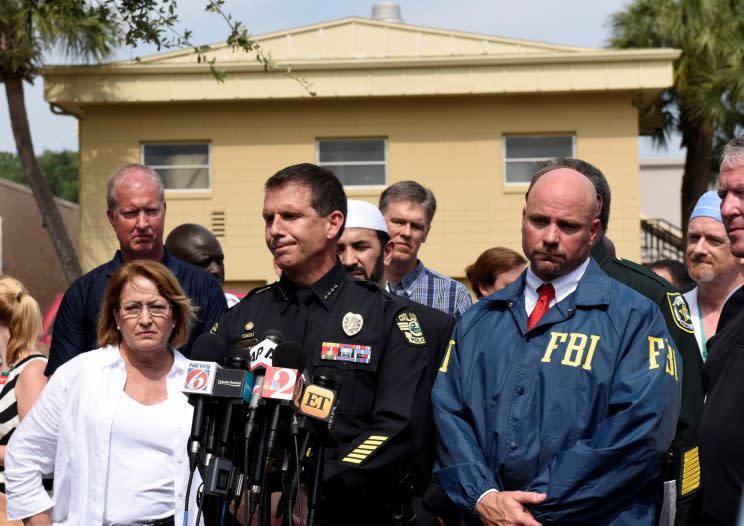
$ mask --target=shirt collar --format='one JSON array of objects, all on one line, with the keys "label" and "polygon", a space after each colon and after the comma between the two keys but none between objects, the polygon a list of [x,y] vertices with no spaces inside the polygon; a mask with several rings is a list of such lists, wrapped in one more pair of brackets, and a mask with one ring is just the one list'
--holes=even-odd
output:
[{"label": "shirt collar", "polygon": [[319,302],[329,311],[335,302],[339,292],[348,276],[341,262],[337,259],[335,264],[327,273],[314,283],[308,287],[302,287],[291,280],[283,273],[277,285],[278,292],[284,302],[282,312],[284,312],[298,292],[303,289],[310,289]]},{"label": "shirt collar", "polygon": [[[125,369],[125,364],[118,345],[108,345],[102,349],[93,351],[90,352],[105,352],[103,363],[103,367],[108,367]],[[174,362],[167,376],[170,378],[184,373],[188,366],[189,360],[179,351],[171,346],[170,350],[174,355]]]},{"label": "shirt collar", "polygon": [[[555,303],[559,302],[575,291],[589,264],[589,257],[575,269],[568,273],[556,278],[549,282],[553,285],[555,292]],[[535,274],[529,266],[526,272],[526,288],[530,288],[530,290],[534,291],[545,282]]]},{"label": "shirt collar", "polygon": [[[124,262],[123,257],[120,250],[117,250],[112,260],[107,264],[106,271],[106,275],[110,277]],[[165,266],[171,269],[171,263],[179,260],[173,257],[165,247],[163,247],[163,256],[160,262]]]},{"label": "shirt collar", "polygon": [[402,278],[400,282],[396,285],[392,285],[390,289],[394,290],[397,288],[401,288],[406,291],[406,293],[410,295],[414,286],[419,279],[423,276],[425,269],[423,263],[419,260],[417,260],[417,266],[408,274]]}]

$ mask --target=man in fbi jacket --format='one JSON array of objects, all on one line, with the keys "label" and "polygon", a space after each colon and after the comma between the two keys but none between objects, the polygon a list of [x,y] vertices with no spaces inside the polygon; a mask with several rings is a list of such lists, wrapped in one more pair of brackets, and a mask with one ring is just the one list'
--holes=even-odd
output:
[{"label": "man in fbi jacket", "polygon": [[674,434],[679,411],[681,367],[659,309],[647,299],[604,274],[588,255],[600,229],[597,214],[601,203],[589,179],[569,168],[549,167],[537,173],[523,212],[522,229],[523,249],[531,265],[515,283],[482,300],[462,316],[439,372],[433,393],[434,415],[439,434],[437,479],[453,501],[487,525],[496,524],[653,525],[661,499],[662,460]]}]

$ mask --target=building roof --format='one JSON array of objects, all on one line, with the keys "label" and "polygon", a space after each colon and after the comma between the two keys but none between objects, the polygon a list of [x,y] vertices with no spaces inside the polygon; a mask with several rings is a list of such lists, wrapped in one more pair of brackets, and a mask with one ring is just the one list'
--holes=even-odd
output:
[{"label": "building roof", "polygon": [[[0,193],[18,193],[26,195],[32,195],[32,191],[29,186],[22,184],[0,177]],[[79,204],[59,197],[54,196],[53,199],[57,205],[75,210],[79,209]],[[0,210],[0,216],[2,216],[2,212]]]},{"label": "building roof", "polygon": [[[545,53],[577,52],[589,50],[584,48],[505,38],[493,36],[388,22],[358,17],[351,17],[274,32],[256,37],[262,46],[272,50],[272,56],[279,61],[303,62],[310,61],[353,61],[403,59],[419,59],[439,57],[465,57]],[[193,50],[180,50],[143,58],[142,62],[163,64],[193,63]],[[221,42],[212,45],[212,54],[220,63],[253,62],[253,57],[235,53],[227,43]],[[338,42],[345,42],[346,46],[338,46]]]},{"label": "building roof", "polygon": [[[255,36],[255,40],[283,67],[291,65],[292,73],[306,77],[319,98],[352,97],[385,97],[443,95],[632,91],[638,94],[639,105],[643,106],[672,84],[672,66],[680,51],[672,49],[615,50],[566,46],[352,17]],[[145,57],[138,61],[121,61],[93,66],[50,66],[42,69],[47,100],[69,112],[80,113],[86,104],[143,102],[290,99],[309,97],[309,93],[295,80],[282,73],[266,74],[254,55],[232,50],[227,43],[212,45],[208,54],[228,76],[226,83],[217,84],[205,64],[198,64],[193,50],[180,50]]]}]

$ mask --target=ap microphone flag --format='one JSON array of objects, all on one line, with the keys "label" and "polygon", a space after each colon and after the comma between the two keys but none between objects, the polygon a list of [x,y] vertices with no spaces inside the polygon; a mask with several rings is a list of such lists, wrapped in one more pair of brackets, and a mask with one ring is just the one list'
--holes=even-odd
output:
[{"label": "ap microphone flag", "polygon": [[271,339],[266,338],[250,349],[250,357],[251,363],[250,368],[250,372],[253,372],[257,369],[261,368],[265,369],[271,366],[273,362],[273,353],[277,346],[277,342]]}]

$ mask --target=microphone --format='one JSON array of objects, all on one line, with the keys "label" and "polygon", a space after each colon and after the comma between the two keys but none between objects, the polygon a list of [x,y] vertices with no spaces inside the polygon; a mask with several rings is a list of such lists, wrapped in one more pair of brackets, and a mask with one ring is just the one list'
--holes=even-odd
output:
[{"label": "microphone", "polygon": [[191,472],[195,470],[197,463],[199,450],[204,436],[204,429],[210,422],[212,418],[205,405],[208,398],[212,396],[219,366],[215,363],[220,360],[224,354],[226,346],[224,340],[215,334],[205,333],[196,338],[192,350],[186,374],[185,386],[181,391],[187,394],[194,406],[191,431],[188,444],[188,454]]},{"label": "microphone", "polygon": [[255,346],[249,350],[251,361],[249,371],[255,375],[255,381],[249,405],[249,419],[246,425],[246,439],[250,437],[255,428],[255,414],[261,397],[261,393],[266,369],[272,365],[273,351],[284,340],[281,331],[270,329],[264,333],[264,339]]},{"label": "microphone", "polygon": [[250,361],[251,359],[250,371],[253,372],[258,369],[265,369],[272,365],[273,351],[284,339],[281,331],[270,329],[264,333],[264,339],[250,349]]},{"label": "microphone", "polygon": [[239,406],[243,404],[246,392],[251,393],[254,382],[254,377],[248,370],[250,366],[249,354],[244,351],[235,349],[225,359],[225,368],[218,368],[214,388],[214,396],[227,398],[224,405],[224,412],[219,433],[217,453],[210,461],[204,479],[204,493],[226,497],[233,487],[240,484],[238,471],[235,467],[236,455],[233,438],[235,431],[234,421],[239,412]]},{"label": "microphone", "polygon": [[252,515],[260,499],[262,487],[268,461],[272,454],[275,442],[281,409],[282,405],[293,405],[297,408],[302,389],[303,382],[302,377],[306,359],[302,346],[295,342],[283,342],[276,347],[273,353],[273,364],[267,368],[261,391],[261,398],[267,406],[271,408],[268,422],[264,429],[265,439],[258,443],[251,487],[250,504]]},{"label": "microphone", "polygon": [[273,350],[283,341],[283,336],[281,332],[273,329],[269,329],[264,334],[263,340],[249,350],[250,362],[249,371],[254,374],[255,380],[249,401],[248,416],[245,426],[244,433],[244,439],[246,443],[246,451],[256,429],[259,405],[266,369],[272,365]]},{"label": "microphone", "polygon": [[338,402],[338,393],[342,384],[342,377],[330,368],[323,367],[316,369],[312,382],[306,387],[301,400],[299,411],[301,415],[300,426],[325,442],[329,439],[332,433]]},{"label": "microphone", "polygon": [[[307,468],[308,457],[307,453],[311,446],[311,439],[317,442],[318,450],[316,457],[315,470],[311,479],[311,503],[317,503],[323,470],[322,464],[325,457],[325,446],[332,435],[338,401],[338,393],[342,384],[342,377],[333,369],[325,367],[316,369],[311,383],[305,387],[298,410],[300,415],[298,425],[306,432],[297,453],[298,463],[289,476],[286,490],[282,495],[277,510],[277,515],[291,516],[292,504],[296,497],[301,471]],[[300,464],[299,459],[304,459]]]},{"label": "microphone", "polygon": [[[225,358],[226,368],[218,370],[215,388],[215,396],[225,396],[231,398],[227,405],[220,435],[220,454],[225,456],[232,429],[233,411],[236,405],[241,405],[244,401],[248,402],[255,383],[255,376],[249,372],[250,365],[249,354],[241,350],[235,350]],[[248,400],[245,399],[248,392]]]}]

